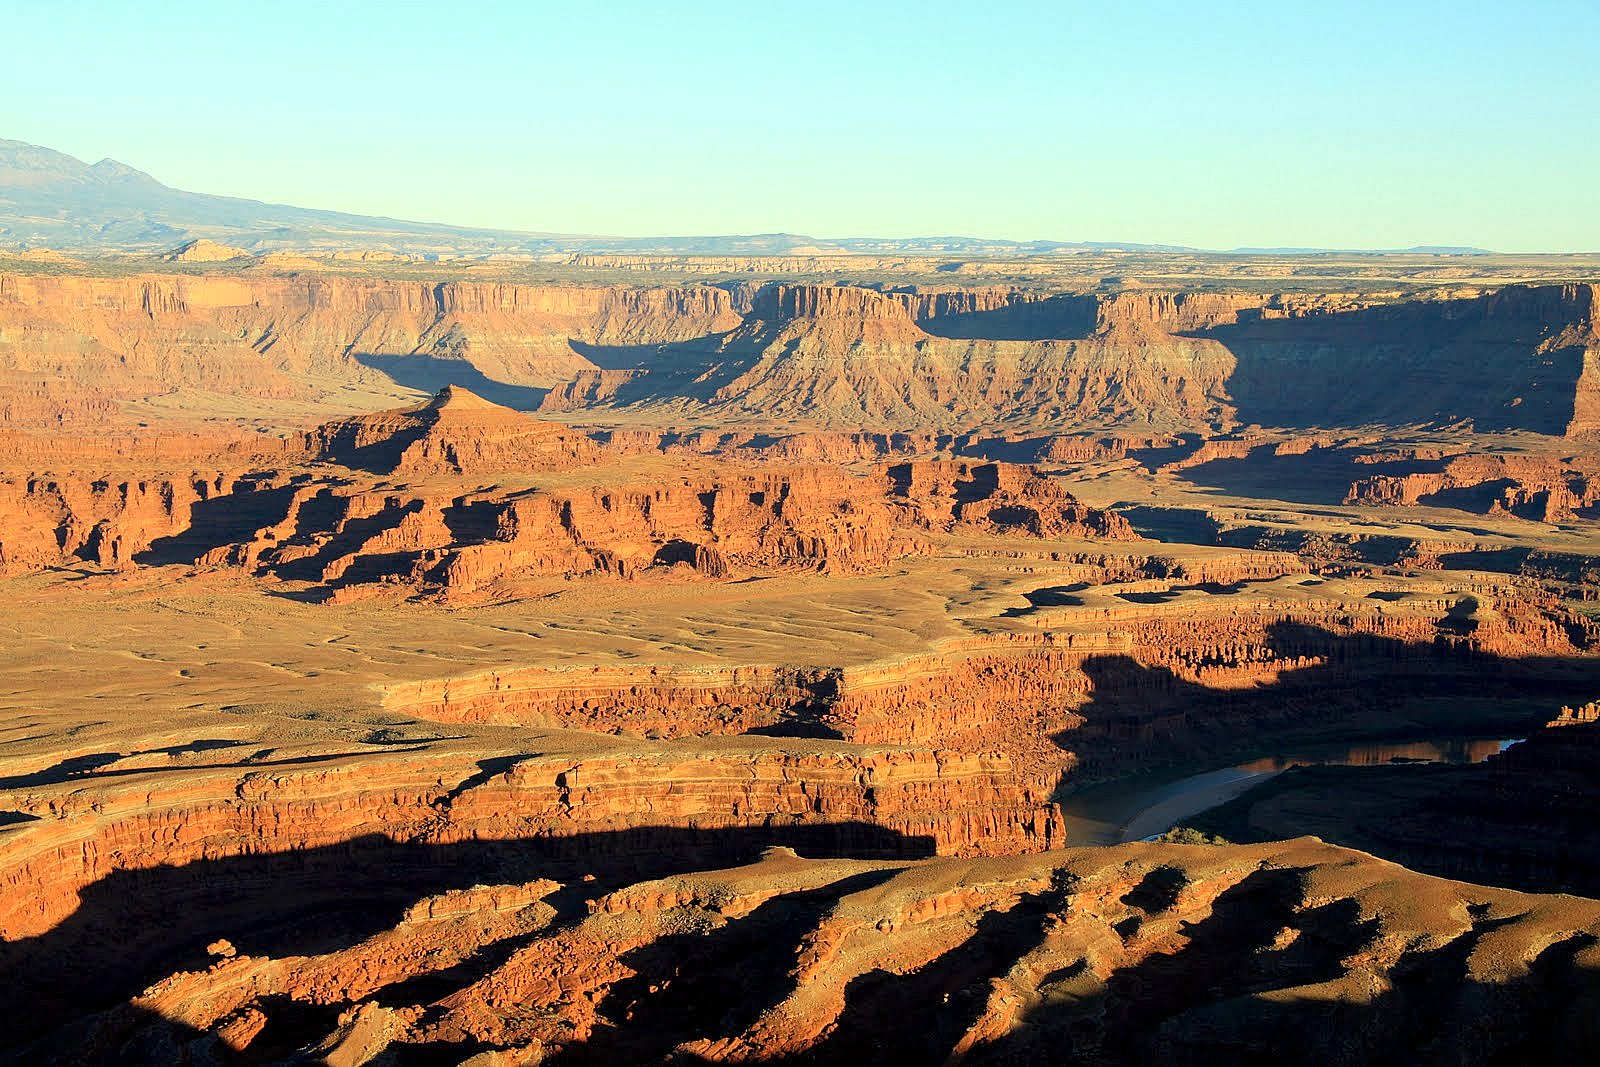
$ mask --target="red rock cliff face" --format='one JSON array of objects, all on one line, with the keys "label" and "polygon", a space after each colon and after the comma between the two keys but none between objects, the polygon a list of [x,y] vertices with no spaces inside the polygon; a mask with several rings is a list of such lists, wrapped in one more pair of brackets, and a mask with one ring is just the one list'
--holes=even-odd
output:
[{"label": "red rock cliff face", "polygon": [[[73,414],[62,404],[82,402],[81,416],[101,418],[121,399],[163,392],[177,384],[237,395],[305,399],[312,394],[300,374],[382,383],[377,367],[404,375],[406,357],[426,357],[430,376],[460,364],[463,379],[552,388],[542,401],[551,410],[623,407],[765,423],[799,420],[845,428],[1106,427],[1193,429],[1247,423],[1286,427],[1473,420],[1479,427],[1584,434],[1594,431],[1592,286],[1509,287],[1479,296],[1385,302],[1347,295],[1129,291],[1115,294],[1047,294],[994,287],[886,293],[854,286],[786,285],[646,289],[405,282],[340,277],[227,275],[90,278],[12,273],[0,277],[0,398],[15,419],[44,420]],[[51,384],[62,380],[86,387],[65,394]]]},{"label": "red rock cliff face", "polygon": [[183,478],[161,477],[136,478],[39,475],[0,481],[0,574],[24,573],[77,562],[89,562],[112,569],[132,566],[134,557],[159,539],[174,537],[194,527],[194,505],[232,493],[253,490],[265,484],[260,478],[217,473]]},{"label": "red rock cliff face", "polygon": [[890,293],[836,286],[771,285],[754,293],[744,325],[712,342],[676,351],[670,370],[644,362],[603,380],[591,375],[558,392],[561,406],[665,407],[744,421],[803,420],[840,426],[897,427],[1006,425],[1215,429],[1245,423],[1296,428],[1384,423],[1406,425],[1470,420],[1484,429],[1530,429],[1553,434],[1586,432],[1589,387],[1583,371],[1594,345],[1591,286],[1512,287],[1482,295],[1386,302],[1342,294],[1278,295],[1133,291],[1099,297],[997,291]]},{"label": "red rock cliff face", "polygon": [[1043,475],[1036,469],[1001,463],[923,461],[889,466],[885,472],[892,486],[891,493],[914,517],[914,522],[945,531],[960,528],[990,531],[1021,530],[1038,537],[1091,537],[1120,540],[1141,540],[1124,517],[1111,512],[1081,505],[1060,480]]},{"label": "red rock cliff face", "polygon": [[1567,522],[1589,513],[1600,500],[1600,481],[1589,457],[1574,457],[1574,461],[1558,461],[1552,458],[1508,455],[1463,455],[1440,462],[1415,464],[1425,469],[1404,474],[1379,474],[1353,482],[1344,502],[1372,506],[1407,506],[1418,505],[1456,507],[1484,514],[1512,514],[1549,523]]},{"label": "red rock cliff face", "polygon": [[838,737],[857,743],[1000,755],[1046,795],[1087,756],[1100,772],[1140,760],[1163,760],[1245,735],[1307,726],[1369,699],[1373,686],[1407,688],[1424,675],[1440,686],[1533,688],[1568,676],[1552,657],[1582,657],[1600,645],[1600,628],[1553,604],[1451,595],[1383,610],[1378,602],[1311,601],[1295,607],[1247,601],[1168,615],[1133,605],[1098,632],[1022,634],[955,642],[935,653],[855,667],[628,668],[512,670],[391,687],[384,700],[391,709],[439,721],[500,723],[667,737],[767,733]]},{"label": "red rock cliff face", "polygon": [[1026,341],[932,337],[911,320],[907,299],[865,290],[776,286],[757,294],[751,316],[707,357],[709,380],[730,379],[712,393],[694,397],[725,416],[796,419],[862,426],[972,426],[1005,421],[1032,425],[1113,423],[1139,412],[1154,411],[1157,424],[1210,419],[1216,408],[1205,392],[1227,375],[1221,348],[1181,340],[1164,349],[1110,350],[1090,341]]},{"label": "red rock cliff face", "polygon": [[1511,286],[1478,297],[1397,303],[1346,312],[1275,319],[1259,318],[1206,330],[1203,335],[1226,345],[1238,363],[1226,386],[1243,420],[1279,426],[1399,425],[1471,421],[1478,430],[1524,429],[1554,435],[1582,432],[1593,385],[1583,372],[1595,341],[1592,319],[1593,286]]},{"label": "red rock cliff face", "polygon": [[549,385],[593,366],[570,342],[625,345],[679,341],[733,328],[739,323],[725,291],[716,288],[654,289],[543,287],[464,282],[438,284],[330,277],[174,276],[102,278],[0,274],[0,372],[18,383],[56,377],[113,390],[112,396],[162,393],[176,383],[256,397],[305,397],[308,389],[287,374],[310,372],[349,378],[372,374],[359,364],[361,358],[418,355],[457,361],[496,381],[528,385]]},{"label": "red rock cliff face", "polygon": [[1043,794],[1003,756],[810,745],[808,751],[732,748],[717,752],[652,751],[506,758],[500,773],[482,774],[472,762],[411,753],[326,767],[285,768],[254,774],[189,775],[182,784],[158,776],[120,789],[108,784],[90,793],[7,792],[6,808],[38,817],[0,842],[0,936],[12,940],[45,932],[78,907],[77,890],[109,874],[230,856],[315,850],[379,834],[397,842],[529,841],[612,834],[629,849],[667,848],[691,830],[713,847],[718,832],[755,828],[788,829],[843,844],[864,826],[882,849],[895,854],[991,854],[1048,849],[1059,833],[1059,816]]},{"label": "red rock cliff face", "polygon": [[861,476],[830,466],[713,467],[651,485],[628,480],[551,490],[527,486],[529,476],[596,464],[604,453],[591,437],[483,401],[466,390],[451,386],[420,407],[335,422],[283,445],[285,460],[299,447],[300,469],[134,482],[91,476],[18,480],[0,500],[0,560],[9,571],[37,570],[75,557],[114,567],[136,562],[246,567],[259,573],[340,587],[383,580],[425,590],[467,592],[508,579],[599,574],[628,578],[647,570],[720,579],[759,568],[794,567],[858,572],[929,549],[924,532],[976,531],[1038,537],[1138,538],[1122,517],[1080,504],[1060,481],[1031,468],[1001,463],[900,464]]}]

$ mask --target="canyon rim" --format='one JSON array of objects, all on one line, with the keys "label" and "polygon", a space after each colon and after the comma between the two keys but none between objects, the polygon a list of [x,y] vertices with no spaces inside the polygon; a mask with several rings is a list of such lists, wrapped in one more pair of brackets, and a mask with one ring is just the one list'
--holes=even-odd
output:
[{"label": "canyon rim", "polygon": [[[1591,182],[1596,128],[1570,44],[1600,29],[1595,11],[1550,0],[1513,12],[1351,2],[1320,22],[1280,5],[1162,7],[1159,29],[1089,6],[721,5],[532,12],[487,0],[451,17],[368,6],[261,5],[247,28],[187,4],[13,13],[23,39],[1,74],[0,219],[0,1054],[16,1064],[1179,1064],[1509,1064],[1589,1061],[1600,1027],[1600,253]],[[1492,161],[1538,140],[1540,165],[1513,174]],[[1399,148],[1396,98],[1431,112]],[[1294,72],[1295,127],[1264,114]],[[234,57],[244,30],[282,75]]]}]

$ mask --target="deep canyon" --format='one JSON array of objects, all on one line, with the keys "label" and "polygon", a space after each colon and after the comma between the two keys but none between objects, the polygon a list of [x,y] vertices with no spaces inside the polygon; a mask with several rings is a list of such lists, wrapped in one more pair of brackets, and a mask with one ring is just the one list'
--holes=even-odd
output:
[{"label": "deep canyon", "polygon": [[[1291,261],[1100,253],[1100,259],[578,256],[521,264],[243,254],[218,258],[0,256],[0,642],[0,972],[7,976],[0,1056],[27,1063],[1513,1063],[1577,1056],[1600,1037],[1600,874],[1590,859],[1600,685],[1600,365],[1595,262],[1351,257],[1307,274]],[[1121,845],[1068,844],[1073,799],[1313,747],[1515,738],[1477,762],[1299,768]]]}]

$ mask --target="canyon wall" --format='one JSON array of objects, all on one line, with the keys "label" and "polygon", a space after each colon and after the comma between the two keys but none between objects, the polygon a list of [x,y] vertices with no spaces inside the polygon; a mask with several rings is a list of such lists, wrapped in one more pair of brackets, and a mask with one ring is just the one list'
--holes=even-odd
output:
[{"label": "canyon wall", "polygon": [[709,286],[678,289],[547,287],[467,282],[425,283],[337,277],[268,275],[88,277],[3,273],[0,277],[0,372],[9,392],[46,388],[38,383],[67,382],[84,390],[88,401],[164,393],[178,385],[258,398],[304,398],[317,392],[307,374],[353,381],[376,380],[371,365],[391,370],[404,384],[410,366],[435,367],[469,385],[483,378],[516,385],[550,386],[594,365],[574,350],[573,342],[625,346],[685,340],[738,326],[727,292]]},{"label": "canyon wall", "polygon": [[0,400],[15,426],[109,417],[120,401],[167,392],[175,386],[269,399],[329,398],[334,384],[472,387],[527,408],[653,412],[657,421],[712,418],[770,425],[793,420],[845,428],[1105,427],[1189,429],[1248,424],[1291,426],[1470,422],[1480,429],[1585,434],[1595,429],[1590,365],[1596,358],[1592,286],[1509,287],[1476,295],[1418,297],[1212,292],[1053,293],[1004,287],[927,287],[901,291],[782,283],[633,288],[424,282],[234,271],[214,274],[89,277],[11,272],[0,276]]},{"label": "canyon wall", "polygon": [[1353,481],[1344,502],[1369,506],[1427,506],[1454,507],[1483,514],[1510,514],[1554,524],[1592,516],[1592,510],[1600,500],[1600,475],[1591,456],[1574,456],[1561,461],[1553,457],[1469,454],[1431,462],[1421,461],[1410,465],[1419,468],[1402,474],[1381,473]]},{"label": "canyon wall", "polygon": [[1227,388],[1243,419],[1265,425],[1301,426],[1470,422],[1480,431],[1523,429],[1554,435],[1592,432],[1595,381],[1587,368],[1597,342],[1594,327],[1595,286],[1510,287],[1475,298],[1401,303],[1342,313],[1242,322],[1199,331],[1226,346],[1238,362]]},{"label": "canyon wall", "polygon": [[1490,430],[1522,428],[1550,434],[1587,432],[1585,359],[1594,346],[1592,286],[1511,287],[1488,294],[1383,302],[1371,296],[1129,292],[1106,295],[1049,294],[999,289],[887,292],[852,287],[772,284],[754,292],[743,325],[718,338],[662,349],[663,365],[639,361],[609,378],[592,373],[551,396],[559,410],[583,406],[702,411],[717,418],[753,421],[762,416],[850,425],[967,426],[987,424],[1207,428],[1249,423],[1277,426],[1471,424]]},{"label": "canyon wall", "polygon": [[232,856],[304,852],[381,836],[396,842],[437,846],[481,842],[519,843],[580,864],[604,859],[604,846],[587,846],[585,838],[611,839],[638,854],[716,861],[724,837],[733,856],[753,840],[804,840],[833,850],[891,855],[996,854],[1044,849],[1059,841],[1059,817],[1048,797],[1002,755],[919,751],[886,747],[744,746],[706,750],[626,749],[474,759],[412,750],[318,767],[315,757],[252,770],[248,763],[188,769],[181,776],[108,766],[72,790],[4,788],[5,808],[22,822],[0,838],[0,937],[13,941],[47,932],[80,908],[79,890],[110,875]]},{"label": "canyon wall", "polygon": [[1233,745],[1238,738],[1310,728],[1357,708],[1381,705],[1386,696],[1422,692],[1550,694],[1554,700],[1586,684],[1587,654],[1600,645],[1600,627],[1558,604],[1484,594],[1376,600],[1314,599],[1297,605],[1247,598],[1165,611],[1138,603],[1093,617],[1098,628],[965,639],[931,653],[858,666],[751,666],[724,669],[650,668],[516,669],[391,686],[383,697],[386,708],[435,721],[508,724],[660,737],[760,734],[838,738],[852,743],[1000,754],[1044,794],[1072,782],[1082,766],[1100,776]]}]

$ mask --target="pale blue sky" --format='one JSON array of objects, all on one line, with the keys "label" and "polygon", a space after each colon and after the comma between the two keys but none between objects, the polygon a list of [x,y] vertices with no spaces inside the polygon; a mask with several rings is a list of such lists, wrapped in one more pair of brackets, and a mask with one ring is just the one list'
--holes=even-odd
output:
[{"label": "pale blue sky", "polygon": [[113,156],[177,187],[308,206],[468,225],[632,235],[798,232],[821,236],[965,235],[1235,246],[1471,244],[1505,250],[1600,250],[1600,0],[1236,2],[943,2],[407,3],[166,3],[0,0],[0,135],[50,146],[91,161]]}]

